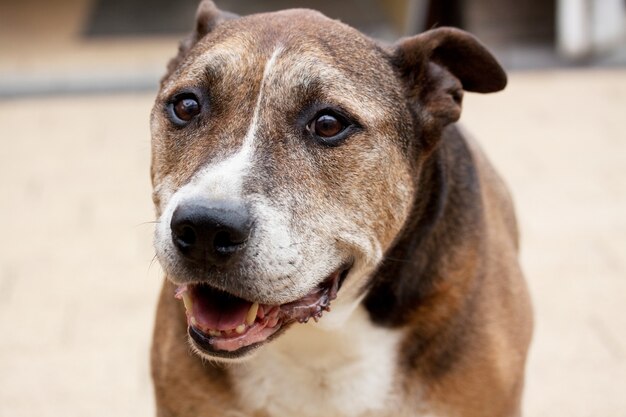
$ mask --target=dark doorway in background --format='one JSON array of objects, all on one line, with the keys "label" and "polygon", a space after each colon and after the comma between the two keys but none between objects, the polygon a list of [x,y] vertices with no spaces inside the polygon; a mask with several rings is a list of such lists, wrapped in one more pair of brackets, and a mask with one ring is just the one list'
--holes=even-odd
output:
[{"label": "dark doorway in background", "polygon": [[[170,35],[186,33],[193,27],[193,19],[199,0],[97,0],[94,4],[84,32],[87,37]],[[215,3],[222,9],[242,15],[297,7],[312,8],[321,11],[330,17],[341,20],[372,36],[393,38],[399,35],[399,31],[394,29],[387,8],[382,6],[385,3],[377,0],[311,0],[307,1],[279,0],[219,0]]]}]

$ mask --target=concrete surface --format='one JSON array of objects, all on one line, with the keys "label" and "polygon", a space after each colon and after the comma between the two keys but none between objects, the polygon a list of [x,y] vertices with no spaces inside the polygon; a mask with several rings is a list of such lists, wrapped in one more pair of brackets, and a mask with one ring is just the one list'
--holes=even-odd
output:
[{"label": "concrete surface", "polygon": [[[150,198],[148,117],[153,94],[33,99],[0,101],[0,231],[0,408],[0,417],[41,416],[150,416],[154,412],[148,367],[148,348],[161,270],[152,261],[151,237],[153,216]],[[531,417],[626,417],[626,123],[626,70],[609,71],[515,73],[506,92],[485,96],[467,94],[463,118],[466,128],[477,136],[511,187],[517,203],[523,237],[522,258],[536,308],[536,331],[529,362],[524,415]]]},{"label": "concrete surface", "polygon": [[0,154],[0,229],[4,237],[0,246],[0,416],[134,416],[151,415],[151,389],[148,376],[148,343],[155,297],[160,280],[157,264],[150,267],[153,252],[151,246],[152,214],[148,173],[149,153],[148,114],[151,96],[110,96],[0,102],[1,149]]}]

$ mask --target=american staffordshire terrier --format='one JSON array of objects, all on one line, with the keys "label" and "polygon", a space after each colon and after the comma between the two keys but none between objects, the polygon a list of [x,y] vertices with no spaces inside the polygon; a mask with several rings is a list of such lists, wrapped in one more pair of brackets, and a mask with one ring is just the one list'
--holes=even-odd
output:
[{"label": "american staffordshire terrier", "polygon": [[464,137],[457,127],[464,91],[487,93],[504,89],[507,77],[493,56],[471,34],[452,28],[439,28],[399,41],[391,46],[381,45],[352,28],[314,11],[301,9],[240,17],[219,11],[211,1],[202,1],[194,29],[168,67],[151,115],[153,197],[158,217],[154,247],[165,274],[153,338],[152,367],[158,416],[356,417],[360,416],[519,417],[526,355],[532,327],[529,298],[517,258],[519,231],[507,189],[476,144]]}]

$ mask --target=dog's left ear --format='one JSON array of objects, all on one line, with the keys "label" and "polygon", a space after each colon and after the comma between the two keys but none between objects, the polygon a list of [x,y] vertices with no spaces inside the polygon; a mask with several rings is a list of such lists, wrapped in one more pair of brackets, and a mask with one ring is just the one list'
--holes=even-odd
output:
[{"label": "dog's left ear", "polygon": [[238,15],[218,9],[213,0],[202,0],[197,9],[194,27],[193,31],[180,43],[178,53],[168,64],[167,69],[167,73],[162,80],[163,81],[171,74],[182,61],[195,44],[197,43],[220,24],[225,21],[238,18]]},{"label": "dog's left ear", "polygon": [[507,82],[506,74],[498,62],[484,46],[472,35],[459,29],[445,27],[428,31],[412,37],[400,40],[393,51],[392,62],[397,69],[405,84],[410,98],[419,100],[425,109],[441,127],[458,120],[460,116],[463,90],[482,93],[496,92],[503,89]]},{"label": "dog's left ear", "polygon": [[196,14],[195,32],[192,35],[194,39],[194,43],[198,41],[210,32],[221,23],[227,20],[235,19],[239,17],[238,15],[218,9],[214,2],[211,0],[202,0],[198,7]]}]

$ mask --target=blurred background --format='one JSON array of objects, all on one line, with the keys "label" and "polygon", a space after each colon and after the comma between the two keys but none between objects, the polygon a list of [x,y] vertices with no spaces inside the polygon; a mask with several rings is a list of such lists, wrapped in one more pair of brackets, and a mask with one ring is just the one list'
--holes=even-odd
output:
[{"label": "blurred background", "polygon": [[[158,81],[179,40],[192,25],[197,0],[0,0],[0,233],[0,416],[137,416],[154,414],[148,359],[153,316],[162,274],[151,245],[153,215],[149,177],[150,138],[148,120]],[[536,329],[528,365],[524,415],[532,417],[626,417],[626,0],[310,0],[216,0],[220,8],[242,14],[293,7],[312,7],[388,42],[435,26],[454,25],[473,32],[491,49],[510,73],[510,84],[504,92],[485,96],[466,94],[462,123],[466,130],[478,138],[509,185],[516,200],[522,232],[522,260],[535,305]]]}]

